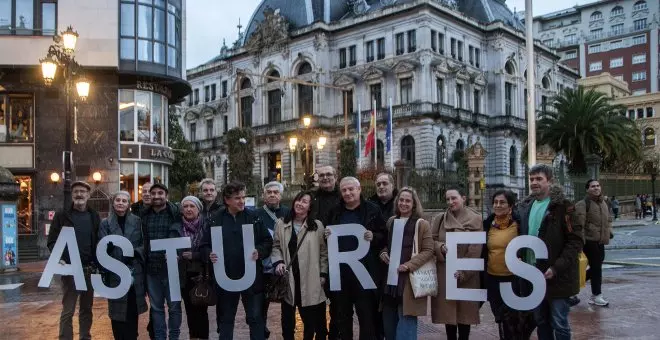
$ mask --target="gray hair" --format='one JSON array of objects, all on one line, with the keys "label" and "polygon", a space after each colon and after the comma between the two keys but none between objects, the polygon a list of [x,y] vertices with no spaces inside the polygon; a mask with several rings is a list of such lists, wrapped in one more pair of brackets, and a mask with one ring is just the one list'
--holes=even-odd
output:
[{"label": "gray hair", "polygon": [[546,179],[549,181],[553,180],[553,169],[551,166],[544,164],[537,164],[533,166],[532,166],[530,170],[529,171],[529,175],[537,174],[541,174],[545,175]]},{"label": "gray hair", "polygon": [[386,172],[381,172],[376,175],[375,179],[377,182],[378,178],[379,178],[383,176],[387,176],[388,180],[391,183],[389,184],[394,184],[394,179],[392,175]]},{"label": "gray hair", "polygon": [[200,183],[199,189],[200,188],[201,188],[205,185],[210,185],[208,184],[215,186],[213,187],[217,187],[215,181],[213,179],[209,178],[204,178]]},{"label": "gray hair", "polygon": [[342,178],[340,182],[340,187],[345,184],[352,183],[358,186],[359,187],[361,186],[360,181],[356,178],[351,176],[347,176],[347,177]]},{"label": "gray hair", "polygon": [[276,181],[272,181],[265,184],[263,191],[264,189],[264,193],[267,189],[274,187],[278,187],[277,188],[281,194],[282,193],[284,189],[282,184]]},{"label": "gray hair", "polygon": [[114,193],[110,196],[110,199],[111,203],[114,201],[117,196],[123,195],[127,197],[130,204],[131,200],[131,197],[129,192],[125,191],[118,191]]}]

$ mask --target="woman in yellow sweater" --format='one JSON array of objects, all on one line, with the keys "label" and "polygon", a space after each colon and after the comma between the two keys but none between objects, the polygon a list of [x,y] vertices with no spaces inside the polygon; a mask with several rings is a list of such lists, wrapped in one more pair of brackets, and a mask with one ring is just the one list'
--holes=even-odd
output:
[{"label": "woman in yellow sweater", "polygon": [[519,279],[510,272],[505,263],[505,256],[506,248],[513,239],[519,235],[520,219],[512,213],[515,205],[515,196],[512,191],[502,189],[495,192],[492,198],[492,205],[494,212],[484,222],[484,230],[487,234],[487,243],[482,252],[486,268],[484,280],[487,291],[487,297],[495,320],[498,324],[500,339],[512,339],[516,340],[529,339],[534,328],[532,316],[530,313],[518,312],[511,309],[503,302],[500,292],[500,282],[512,282],[515,292],[519,294]]}]

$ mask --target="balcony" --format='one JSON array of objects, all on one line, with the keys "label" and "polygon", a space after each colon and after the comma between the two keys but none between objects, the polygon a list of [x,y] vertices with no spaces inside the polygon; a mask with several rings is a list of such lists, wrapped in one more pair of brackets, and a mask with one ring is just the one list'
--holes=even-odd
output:
[{"label": "balcony", "polygon": [[212,150],[221,149],[224,144],[224,136],[218,136],[220,137],[216,137],[208,139],[199,140],[192,142],[194,150],[200,152],[198,151]]},{"label": "balcony", "polygon": [[579,39],[576,37],[572,37],[574,38],[570,38],[557,41],[554,45],[555,45],[554,48],[560,48],[565,47],[578,45],[579,43]]},{"label": "balcony", "polygon": [[[252,130],[255,136],[262,136],[277,135],[296,131],[298,129],[302,126],[300,118],[289,120],[273,124],[268,124],[252,127]],[[335,119],[322,116],[312,116],[310,128],[336,128],[336,124]]]},{"label": "balcony", "polygon": [[592,41],[605,39],[634,33],[639,32],[645,31],[649,29],[649,23],[644,25],[639,25],[633,26],[623,29],[618,29],[609,31],[605,33],[601,33],[589,35],[585,38],[587,42]]}]

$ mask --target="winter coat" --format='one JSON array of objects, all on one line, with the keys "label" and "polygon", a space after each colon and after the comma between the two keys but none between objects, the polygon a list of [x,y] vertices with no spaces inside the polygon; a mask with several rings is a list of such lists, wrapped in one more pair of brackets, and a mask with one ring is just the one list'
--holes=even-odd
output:
[{"label": "winter coat", "polygon": [[[434,241],[438,280],[438,289],[437,296],[431,298],[432,322],[438,324],[449,324],[454,325],[459,324],[474,325],[480,323],[479,311],[480,303],[471,301],[448,300],[446,294],[446,275],[453,275],[453,273],[446,273],[446,259],[441,250],[446,241],[446,233],[451,232],[477,232],[483,230],[481,216],[476,213],[469,208],[462,208],[456,216],[450,211],[435,218],[431,228]],[[458,288],[475,289],[480,289],[480,273],[475,271],[461,271],[463,277],[457,284]],[[480,258],[482,251],[482,244],[459,244],[457,248],[457,258]]]},{"label": "winter coat", "polygon": [[[579,293],[579,284],[578,255],[583,246],[583,227],[578,220],[574,205],[565,197],[563,189],[559,186],[550,186],[550,202],[537,235],[546,245],[548,252],[548,259],[537,259],[536,266],[543,274],[551,267],[555,276],[547,281],[546,294],[546,299],[568,298]],[[529,196],[522,201],[517,210],[521,220],[520,230],[522,235],[529,235],[529,216],[535,197]]]},{"label": "winter coat", "polygon": [[[409,272],[398,274],[408,276],[429,261],[435,261],[434,250],[434,243],[429,222],[423,219],[419,219],[417,223],[419,227],[418,231],[418,245],[417,243],[418,254],[414,256],[404,264],[409,268]],[[406,278],[402,300],[403,308],[403,315],[408,316],[425,316],[427,312],[428,297],[415,298],[410,280]],[[386,252],[389,254],[391,248],[391,237],[393,225],[396,216],[392,216],[387,223],[388,235],[390,235],[388,243],[388,248],[384,248],[382,252]]]},{"label": "winter coat", "polygon": [[[584,239],[587,241],[594,241],[604,245],[609,244],[610,236],[612,232],[612,217],[610,214],[606,201],[600,197],[596,199],[586,198],[577,202],[575,205],[575,209],[579,226],[583,226]],[[587,202],[590,206],[588,212],[586,208]]]},{"label": "winter coat", "polygon": [[[118,235],[127,238],[133,246],[134,250],[134,257],[124,257],[121,248],[116,245],[109,247],[108,252],[111,257],[122,262],[128,266],[131,270],[136,299],[138,315],[147,311],[145,279],[144,265],[145,263],[144,242],[140,218],[131,213],[127,213],[123,232],[118,222],[117,217],[112,211],[108,218],[104,219],[101,223],[99,231],[99,237],[102,238],[108,235]],[[111,320],[125,322],[127,311],[128,306],[127,295],[117,299],[108,299],[108,312]],[[109,271],[105,271],[103,277],[104,283],[110,287],[116,287],[119,283],[119,276]]]},{"label": "winter coat", "polygon": [[[64,210],[57,211],[54,216],[47,239],[47,246],[51,253],[60,233],[63,226],[67,226],[74,227],[72,217],[73,203],[70,207]],[[93,258],[92,262],[96,263],[96,247],[99,239],[98,235],[98,231],[101,220],[99,214],[92,208],[88,204],[87,211],[92,215],[92,242],[91,240],[92,248],[91,253]],[[67,264],[71,264],[68,250],[64,251],[61,260],[65,261]]]},{"label": "winter coat", "polygon": [[[325,228],[319,220],[315,220],[316,230],[309,230],[307,222],[303,224],[301,229],[297,236],[299,247],[297,258],[300,275],[300,293],[302,307],[306,307],[316,305],[326,301],[326,297],[320,281],[321,277],[328,278],[328,258],[327,247],[324,235]],[[293,226],[292,222],[285,223],[280,218],[276,225],[274,236],[271,258],[275,267],[283,262],[287,266],[291,263],[293,254],[290,253],[288,245],[292,237]],[[284,301],[292,306],[296,304],[294,300],[296,289],[293,268],[287,272],[289,285]],[[300,240],[306,231],[307,234],[301,243]]]},{"label": "winter coat", "polygon": [[332,191],[328,191],[324,190],[319,187],[312,189],[313,197],[313,205],[314,209],[310,215],[314,217],[319,220],[326,226],[330,225],[330,221],[332,217],[330,216],[331,212],[340,204],[341,196],[338,185]]},{"label": "winter coat", "polygon": [[209,206],[206,205],[204,201],[200,198],[203,205],[203,209],[200,213],[200,215],[203,219],[210,226],[219,226],[211,219],[217,212],[224,208],[224,206],[221,199],[215,201]]},{"label": "winter coat", "polygon": [[389,219],[391,217],[395,215],[394,210],[394,206],[396,197],[398,193],[397,189],[394,189],[392,198],[387,202],[383,204],[377,194],[372,195],[369,199],[369,201],[377,205],[381,211],[381,213],[385,219]]}]

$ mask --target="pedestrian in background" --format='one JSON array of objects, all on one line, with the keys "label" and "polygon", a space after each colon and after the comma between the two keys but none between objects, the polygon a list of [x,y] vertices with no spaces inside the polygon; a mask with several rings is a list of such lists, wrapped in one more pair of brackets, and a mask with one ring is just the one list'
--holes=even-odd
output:
[{"label": "pedestrian in background", "polygon": [[[126,295],[117,299],[108,299],[108,313],[111,320],[112,331],[115,340],[136,340],[139,334],[138,329],[138,315],[148,311],[146,299],[146,292],[144,266],[145,262],[144,243],[140,218],[132,213],[129,208],[130,200],[130,194],[125,191],[119,191],[111,196],[111,208],[108,217],[101,222],[99,233],[99,239],[109,235],[117,235],[127,238],[132,244],[134,251],[134,256],[130,257],[123,256],[122,248],[116,246],[110,242],[107,248],[107,253],[115,259],[123,263],[129,268],[132,278],[131,287]],[[111,288],[119,285],[119,276],[109,271],[104,271],[104,283]]]},{"label": "pedestrian in background", "polygon": [[191,248],[183,251],[179,259],[179,274],[181,277],[181,293],[185,308],[190,339],[195,340],[208,339],[209,335],[209,329],[208,306],[204,305],[196,305],[192,303],[190,295],[191,292],[202,275],[208,275],[209,273],[207,266],[208,262],[200,250],[201,240],[207,227],[208,229],[207,221],[200,213],[203,209],[201,200],[194,196],[187,196],[181,201],[182,217],[182,226],[183,236],[190,237],[191,243]]},{"label": "pedestrian in background", "polygon": [[[454,232],[478,232],[483,230],[483,223],[480,215],[464,205],[466,200],[464,189],[457,187],[447,189],[445,196],[448,207],[447,212],[436,218],[432,227],[432,232],[435,243],[435,252],[437,264],[438,286],[437,296],[431,298],[432,322],[436,324],[445,324],[447,339],[452,340],[469,340],[470,327],[480,323],[479,308],[479,302],[451,300],[446,298],[446,256],[447,252],[446,239],[447,233]],[[479,273],[474,271],[458,271],[450,274],[456,279],[458,288],[475,289],[480,288],[480,280]],[[482,244],[458,244],[457,249],[457,258],[480,258],[482,251]]]},{"label": "pedestrian in background", "polygon": [[295,333],[295,312],[297,308],[304,326],[303,339],[308,340],[317,340],[326,339],[325,315],[326,311],[326,298],[323,287],[328,277],[328,257],[327,248],[324,237],[324,228],[321,222],[311,215],[313,202],[311,192],[305,191],[298,194],[293,200],[293,208],[283,220],[278,220],[274,236],[272,258],[276,275],[288,275],[287,295],[281,303],[282,327],[283,340],[293,340]]},{"label": "pedestrian in background", "polygon": [[[399,275],[397,285],[390,285],[384,284],[384,292],[382,296],[382,309],[385,340],[412,340],[417,339],[417,317],[426,315],[428,298],[427,296],[415,298],[409,275],[429,261],[433,260],[434,254],[434,243],[429,222],[422,219],[423,209],[416,191],[409,187],[403,187],[395,199],[394,216],[390,217],[387,223],[387,228],[389,237],[387,247],[381,251],[380,258],[386,264],[390,263],[392,244],[392,231],[395,219],[403,219],[405,223],[403,234],[400,259],[397,271]],[[413,257],[413,247],[420,250]],[[417,245],[414,244],[416,234],[418,241]]]},{"label": "pedestrian in background", "polygon": [[642,207],[642,202],[641,195],[639,194],[637,194],[635,200],[635,217],[636,219],[640,219],[643,218]]},{"label": "pedestrian in background", "polygon": [[619,216],[620,204],[619,200],[615,197],[617,196],[612,196],[611,204],[612,212],[614,216],[614,220],[617,220]]}]

